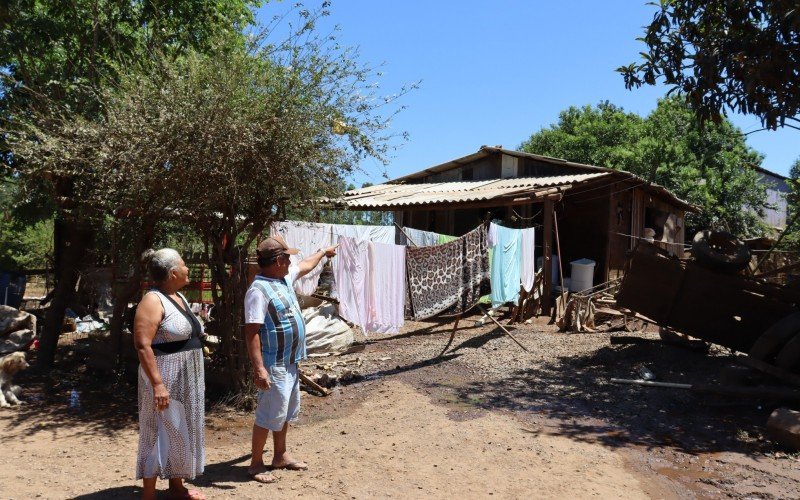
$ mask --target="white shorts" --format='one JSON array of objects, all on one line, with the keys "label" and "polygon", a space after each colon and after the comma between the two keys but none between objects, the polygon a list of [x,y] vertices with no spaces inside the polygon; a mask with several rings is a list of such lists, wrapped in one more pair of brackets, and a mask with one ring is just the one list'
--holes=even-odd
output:
[{"label": "white shorts", "polygon": [[255,418],[255,424],[259,427],[273,431],[281,431],[286,422],[296,421],[300,410],[300,399],[298,367],[296,363],[288,366],[279,366],[267,367],[271,385],[269,390],[258,390],[258,401]]}]

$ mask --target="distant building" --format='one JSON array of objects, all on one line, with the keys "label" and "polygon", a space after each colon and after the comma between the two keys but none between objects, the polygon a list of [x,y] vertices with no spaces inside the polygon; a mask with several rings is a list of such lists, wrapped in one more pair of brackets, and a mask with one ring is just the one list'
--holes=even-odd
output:
[{"label": "distant building", "polygon": [[767,199],[768,203],[772,208],[765,209],[765,214],[762,221],[769,226],[781,230],[785,229],[787,222],[788,207],[787,196],[790,191],[789,186],[787,182],[788,178],[760,167],[754,167],[760,175],[761,181],[767,188]]}]

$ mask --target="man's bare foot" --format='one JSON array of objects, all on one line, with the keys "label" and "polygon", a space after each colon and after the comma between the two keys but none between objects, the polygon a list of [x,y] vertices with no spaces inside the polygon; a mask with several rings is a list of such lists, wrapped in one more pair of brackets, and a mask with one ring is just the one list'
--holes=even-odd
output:
[{"label": "man's bare foot", "polygon": [[268,484],[273,483],[277,480],[276,479],[265,465],[261,464],[261,465],[252,466],[248,467],[247,472],[251,479],[257,482]]},{"label": "man's bare foot", "polygon": [[272,469],[283,469],[288,470],[301,471],[308,470],[308,466],[305,462],[298,460],[294,459],[287,454],[284,454],[283,456],[277,459],[273,459],[272,465]]}]

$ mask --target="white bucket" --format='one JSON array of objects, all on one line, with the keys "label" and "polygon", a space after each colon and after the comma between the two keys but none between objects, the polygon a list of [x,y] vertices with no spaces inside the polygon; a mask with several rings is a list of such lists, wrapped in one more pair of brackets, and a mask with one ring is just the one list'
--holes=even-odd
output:
[{"label": "white bucket", "polygon": [[593,287],[593,278],[596,262],[592,260],[584,258],[571,262],[571,274],[570,291],[575,292],[580,292]]}]

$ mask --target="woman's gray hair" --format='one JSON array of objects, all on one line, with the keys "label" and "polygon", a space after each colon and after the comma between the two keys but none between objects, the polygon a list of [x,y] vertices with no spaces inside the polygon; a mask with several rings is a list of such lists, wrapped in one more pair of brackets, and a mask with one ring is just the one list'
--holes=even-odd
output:
[{"label": "woman's gray hair", "polygon": [[179,266],[181,259],[180,255],[176,250],[169,248],[163,248],[158,250],[148,249],[142,255],[142,260],[146,267],[152,279],[156,282],[161,282],[165,280],[169,277],[169,272]]}]

